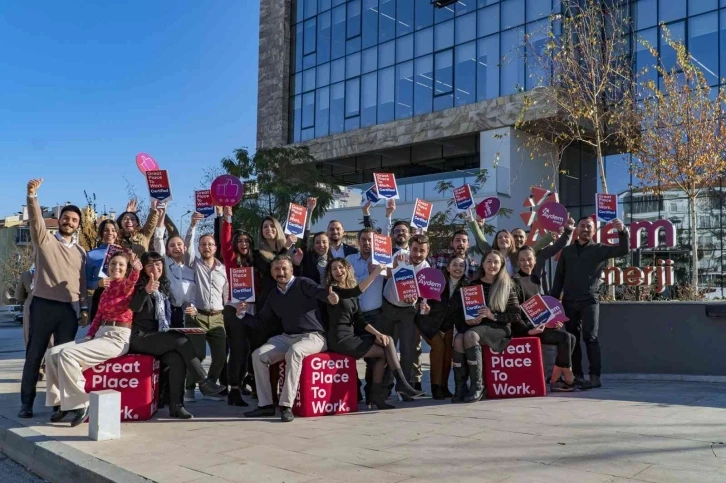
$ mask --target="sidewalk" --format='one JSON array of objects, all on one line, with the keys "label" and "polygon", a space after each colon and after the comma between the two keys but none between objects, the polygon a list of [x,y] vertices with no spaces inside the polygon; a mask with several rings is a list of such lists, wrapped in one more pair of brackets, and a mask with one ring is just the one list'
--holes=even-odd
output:
[{"label": "sidewalk", "polygon": [[48,445],[58,457],[83,460],[82,464],[106,476],[80,481],[144,481],[143,477],[156,482],[389,482],[422,483],[440,481],[465,482],[523,482],[622,483],[640,481],[658,482],[726,482],[726,384],[607,381],[603,389],[534,399],[493,400],[461,406],[426,399],[410,404],[397,403],[398,409],[384,412],[368,411],[342,416],[301,419],[285,424],[277,418],[269,420],[245,420],[242,408],[228,407],[226,403],[200,400],[187,406],[196,418],[190,421],[168,420],[165,408],[150,422],[122,424],[122,440],[96,443],[87,439],[87,425],[72,429],[66,424],[49,424],[50,409],[40,407],[44,391],[40,387],[34,420],[15,419],[19,404],[18,392],[23,353],[8,353],[0,362],[0,412],[6,426],[31,430],[14,430],[30,444]]}]

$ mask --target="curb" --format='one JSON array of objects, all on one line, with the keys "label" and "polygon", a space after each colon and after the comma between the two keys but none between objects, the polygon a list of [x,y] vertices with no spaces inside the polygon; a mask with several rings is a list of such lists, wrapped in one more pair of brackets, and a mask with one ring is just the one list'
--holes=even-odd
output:
[{"label": "curb", "polygon": [[29,428],[20,426],[15,422],[5,417],[0,416],[0,451],[16,462],[40,477],[54,483],[147,483],[151,480],[113,465],[35,431]]},{"label": "curb", "polygon": [[689,382],[712,383],[726,383],[726,376],[696,375],[662,374],[650,374],[628,373],[611,373],[613,374],[603,373],[602,380],[607,381],[611,380],[630,381],[640,381],[659,382],[663,381],[672,382]]}]

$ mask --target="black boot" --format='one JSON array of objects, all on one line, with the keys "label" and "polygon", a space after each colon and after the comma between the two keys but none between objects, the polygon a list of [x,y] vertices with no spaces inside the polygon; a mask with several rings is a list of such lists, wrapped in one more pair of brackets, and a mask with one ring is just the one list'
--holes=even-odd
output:
[{"label": "black boot", "polygon": [[468,375],[468,367],[465,355],[462,353],[454,351],[452,356],[455,386],[455,391],[451,400],[452,403],[463,403],[468,391],[467,383]]},{"label": "black boot", "polygon": [[241,392],[239,388],[230,388],[227,398],[228,405],[231,405],[241,407],[246,407],[249,405],[243,400]]},{"label": "black boot", "polygon": [[372,404],[379,410],[384,410],[393,409],[396,407],[385,402],[384,391],[382,385],[378,384],[373,384],[370,391],[370,399]]},{"label": "black boot", "polygon": [[466,356],[470,381],[470,388],[464,400],[467,403],[479,401],[483,396],[482,367],[482,353],[481,346],[477,344],[476,346],[466,349]]},{"label": "black boot", "polygon": [[435,384],[431,384],[431,387],[432,399],[437,400],[441,400],[446,399],[446,398],[440,385]]},{"label": "black boot", "polygon": [[414,389],[408,382],[404,376],[402,369],[400,368],[394,371],[394,376],[396,380],[396,392],[401,396],[404,401],[408,398],[412,399],[418,397],[422,396],[425,392]]},{"label": "black boot", "polygon": [[449,398],[453,397],[453,395],[448,388],[448,384],[443,384],[440,386],[443,396],[444,394],[444,398]]},{"label": "black boot", "polygon": [[226,386],[221,385],[217,384],[213,381],[208,378],[200,382],[199,385],[200,392],[205,396],[211,396],[218,395],[227,389]]},{"label": "black boot", "polygon": [[193,419],[193,415],[186,410],[182,404],[173,404],[169,403],[169,418],[189,419]]},{"label": "black boot", "polygon": [[86,407],[72,411],[73,415],[73,418],[70,424],[71,427],[75,427],[83,423],[87,419],[89,412],[89,408],[87,405]]}]

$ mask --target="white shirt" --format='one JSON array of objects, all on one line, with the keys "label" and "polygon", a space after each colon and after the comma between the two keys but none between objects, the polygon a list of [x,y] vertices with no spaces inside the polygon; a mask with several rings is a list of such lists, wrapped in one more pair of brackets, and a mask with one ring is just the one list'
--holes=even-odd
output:
[{"label": "white shirt", "polygon": [[[363,294],[358,297],[360,308],[362,312],[366,312],[382,308],[383,299],[383,290],[385,278],[381,275],[374,280]],[[353,267],[357,281],[359,284],[369,276],[369,263],[371,259],[370,255],[367,260],[363,258],[361,253],[350,254],[346,259]]]},{"label": "white shirt", "polygon": [[187,264],[189,260],[185,252],[185,260],[178,264],[172,257],[166,256],[164,238],[166,231],[166,227],[157,227],[154,234],[153,243],[154,251],[164,256],[166,273],[170,283],[170,289],[172,294],[174,306],[180,307],[185,304],[190,304],[194,303],[195,291],[194,272]]},{"label": "white shirt", "polygon": [[[413,305],[397,300],[397,295],[394,281],[392,277],[387,280],[385,285],[384,292],[384,296],[388,302],[399,307],[405,307]],[[428,262],[425,260],[419,264],[414,266],[414,272],[416,273],[420,270],[424,268],[429,268],[430,266]]]},{"label": "white shirt", "polygon": [[341,243],[339,248],[337,249],[331,246],[330,247],[329,249],[331,253],[333,258],[344,258],[345,256],[344,251],[344,247],[343,243]]}]

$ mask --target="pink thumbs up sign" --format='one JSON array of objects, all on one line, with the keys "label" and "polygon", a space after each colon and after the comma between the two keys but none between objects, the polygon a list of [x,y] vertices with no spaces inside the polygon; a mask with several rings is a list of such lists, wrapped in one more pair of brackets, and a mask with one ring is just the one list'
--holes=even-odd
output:
[{"label": "pink thumbs up sign", "polygon": [[238,204],[243,197],[244,192],[244,188],[241,181],[237,177],[230,175],[223,175],[218,177],[212,182],[211,189],[211,195],[216,206],[233,206]]},{"label": "pink thumbs up sign", "polygon": [[149,155],[145,153],[140,153],[136,155],[136,163],[139,170],[144,174],[148,171],[154,171],[159,170],[159,166],[157,162]]}]

